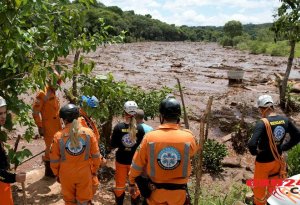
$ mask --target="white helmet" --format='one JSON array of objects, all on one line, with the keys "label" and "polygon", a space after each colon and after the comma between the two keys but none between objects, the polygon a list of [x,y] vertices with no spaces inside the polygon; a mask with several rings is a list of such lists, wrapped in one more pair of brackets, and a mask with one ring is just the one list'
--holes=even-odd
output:
[{"label": "white helmet", "polygon": [[124,105],[124,110],[127,114],[131,115],[135,115],[137,111],[138,106],[137,106],[136,102],[132,101],[127,101]]},{"label": "white helmet", "polygon": [[269,107],[274,105],[274,102],[271,96],[269,95],[263,95],[259,97],[257,101],[258,108],[259,107]]},{"label": "white helmet", "polygon": [[6,106],[7,105],[5,99],[4,98],[0,96],[0,107]]}]

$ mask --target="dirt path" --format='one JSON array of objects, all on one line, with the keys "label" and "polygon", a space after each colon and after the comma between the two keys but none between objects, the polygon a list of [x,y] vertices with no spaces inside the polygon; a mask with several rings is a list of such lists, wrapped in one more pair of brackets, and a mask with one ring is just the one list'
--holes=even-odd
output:
[{"label": "dirt path", "polygon": [[[213,125],[210,129],[209,138],[220,138],[231,131],[222,128],[221,124],[229,120],[224,115],[232,114],[237,120],[241,114],[241,104],[246,104],[248,122],[254,122],[258,116],[255,108],[256,98],[263,93],[271,94],[277,102],[278,96],[273,73],[284,73],[286,66],[286,58],[275,57],[260,55],[252,55],[232,49],[224,48],[212,43],[170,42],[148,42],[106,46],[98,48],[97,51],[86,56],[96,62],[95,74],[105,74],[111,72],[117,80],[123,80],[132,85],[136,85],[146,89],[160,88],[164,86],[174,87],[177,83],[175,77],[179,78],[184,89],[184,93],[192,130],[197,137],[199,130],[199,124],[196,120],[200,118],[209,96],[214,96],[213,109]],[[60,186],[55,182],[42,179],[42,170],[40,156],[19,168],[26,170],[31,170],[27,184],[27,192],[30,197],[29,204],[63,204],[60,194]],[[215,178],[208,175],[204,176],[204,184],[218,183],[224,192],[235,181],[241,183],[241,179],[252,174],[251,169],[254,159],[248,155],[238,156],[231,150],[229,158],[233,159],[240,158],[242,168],[230,169],[225,169],[222,178]],[[229,87],[227,77],[228,66],[239,67],[245,70],[244,83],[241,87]],[[95,204],[113,204],[113,195],[111,191],[113,184],[112,180],[103,184],[96,197]],[[33,153],[37,153],[44,148],[42,140],[38,140],[28,144],[24,143]],[[299,70],[293,70],[291,74],[292,79],[299,81],[300,77]],[[15,204],[20,204],[20,193],[16,189]],[[155,127],[160,123],[156,120],[148,123]],[[67,61],[72,62],[73,56],[68,56]],[[179,97],[179,93],[175,88],[174,94]],[[18,133],[23,132],[18,127]],[[229,121],[228,127],[232,127]]]}]

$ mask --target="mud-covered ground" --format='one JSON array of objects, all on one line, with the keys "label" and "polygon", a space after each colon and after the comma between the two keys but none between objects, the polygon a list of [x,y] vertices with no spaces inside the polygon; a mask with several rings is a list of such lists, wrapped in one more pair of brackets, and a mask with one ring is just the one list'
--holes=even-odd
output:
[{"label": "mud-covered ground", "polygon": [[[176,87],[178,77],[184,89],[185,102],[190,120],[190,128],[197,137],[199,133],[199,120],[204,111],[209,95],[214,97],[210,127],[208,137],[217,139],[221,141],[222,137],[232,132],[234,126],[240,119],[242,110],[246,111],[245,121],[252,124],[259,116],[255,106],[257,97],[262,94],[270,94],[278,102],[278,89],[276,85],[274,73],[283,74],[286,68],[287,58],[258,55],[254,55],[228,48],[223,48],[216,44],[210,43],[175,42],[148,42],[142,43],[123,44],[107,46],[98,48],[96,52],[86,55],[87,59],[95,60],[96,66],[93,74],[101,74],[112,73],[116,80],[123,80],[132,85],[139,86],[146,90],[159,89],[165,86],[174,88],[174,95],[179,97],[179,93]],[[63,204],[60,193],[59,184],[42,178],[42,168],[41,158],[38,157],[23,165],[19,169],[31,171],[27,182],[27,192],[29,204]],[[215,187],[220,187],[220,193],[225,193],[234,182],[239,183],[252,176],[254,158],[248,154],[240,156],[233,152],[230,141],[226,143],[230,151],[229,156],[225,159],[232,164],[239,164],[239,168],[226,168],[221,177],[216,177],[205,174],[202,183],[204,188],[214,183]],[[102,182],[101,187],[95,197],[95,204],[113,204],[113,195],[111,191],[113,186],[113,179],[108,182]],[[235,86],[228,86],[227,71],[233,67],[241,68],[245,71],[243,84]],[[43,149],[42,139],[38,139],[28,144],[23,142],[34,154]],[[300,66],[298,60],[291,74],[291,80],[300,81]],[[21,204],[21,193],[15,185],[15,198],[16,204]],[[159,124],[158,120],[150,120],[149,124],[155,127]],[[69,56],[64,62],[72,62],[73,56]],[[295,114],[292,118],[298,121],[299,117]],[[109,160],[109,166],[113,166],[113,160]],[[15,132],[22,132],[21,127]]]}]

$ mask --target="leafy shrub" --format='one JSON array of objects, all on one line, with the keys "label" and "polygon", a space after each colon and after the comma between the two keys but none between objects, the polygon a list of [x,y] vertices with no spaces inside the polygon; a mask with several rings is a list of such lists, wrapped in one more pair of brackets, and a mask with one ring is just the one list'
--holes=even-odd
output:
[{"label": "leafy shrub", "polygon": [[298,144],[298,145],[294,147],[289,151],[288,152],[287,165],[288,163],[288,175],[291,176],[295,175],[300,173],[300,144]]},{"label": "leafy shrub", "polygon": [[271,56],[286,56],[288,53],[289,52],[288,49],[287,45],[286,45],[283,43],[277,43],[279,44],[274,44],[276,45],[272,48],[271,52]]},{"label": "leafy shrub", "polygon": [[241,43],[246,42],[250,39],[249,38],[247,35],[241,35],[243,36],[238,36],[234,37],[232,41],[234,47],[235,46],[236,46]]},{"label": "leafy shrub", "polygon": [[232,143],[232,145],[235,152],[242,155],[246,152],[247,152],[247,146],[249,139],[250,139],[253,132],[253,128],[255,128],[250,124],[242,123],[238,123],[234,128],[234,132],[232,134],[232,139],[231,137]]},{"label": "leafy shrub", "polygon": [[205,142],[204,146],[203,155],[203,165],[205,170],[211,173],[217,174],[223,171],[222,165],[221,162],[228,153],[228,151],[225,145],[223,144],[221,144],[215,140],[211,139],[209,139]]},{"label": "leafy shrub", "polygon": [[223,47],[228,46],[233,46],[233,41],[230,37],[226,36],[223,36],[225,37],[221,38],[220,43]]},{"label": "leafy shrub", "polygon": [[257,41],[251,41],[249,45],[250,53],[253,54],[257,54],[266,53],[267,48],[265,44],[263,42]]}]

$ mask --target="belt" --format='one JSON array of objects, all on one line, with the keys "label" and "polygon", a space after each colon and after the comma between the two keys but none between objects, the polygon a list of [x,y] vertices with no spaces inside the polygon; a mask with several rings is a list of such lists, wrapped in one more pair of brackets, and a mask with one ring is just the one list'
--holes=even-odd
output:
[{"label": "belt", "polygon": [[173,190],[186,190],[187,188],[187,184],[181,184],[165,183],[157,183],[151,182],[155,185],[156,189],[160,189]]},{"label": "belt", "polygon": [[281,173],[279,172],[272,174],[267,177],[274,177],[279,175]]}]

